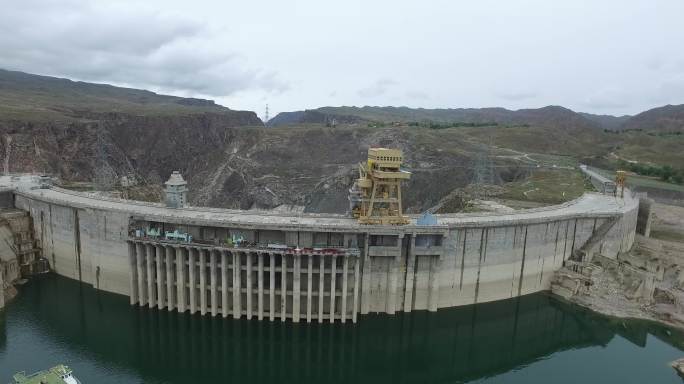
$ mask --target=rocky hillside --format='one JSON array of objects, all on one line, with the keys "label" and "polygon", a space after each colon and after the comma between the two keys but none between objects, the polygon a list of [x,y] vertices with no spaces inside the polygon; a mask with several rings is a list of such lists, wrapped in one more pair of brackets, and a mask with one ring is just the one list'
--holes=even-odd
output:
[{"label": "rocky hillside", "polygon": [[[405,205],[410,212],[418,212],[436,205],[446,196],[476,180],[487,179],[490,184],[522,179],[539,167],[572,166],[578,159],[603,157],[609,154],[656,159],[665,152],[672,154],[667,160],[675,163],[681,158],[677,137],[643,136],[641,132],[620,135],[605,132],[599,122],[561,107],[509,111],[501,108],[428,110],[386,107],[330,107],[278,115],[266,128],[253,112],[229,110],[210,101],[161,95],[146,91],[5,71],[0,71],[0,159],[4,172],[41,172],[53,174],[68,182],[89,182],[105,174],[115,181],[122,176],[133,175],[144,184],[157,189],[173,170],[180,170],[189,182],[191,204],[239,208],[289,208],[320,212],[345,212],[347,205],[347,192],[369,145],[396,147],[404,150],[407,168],[414,173],[404,192]],[[667,151],[637,152],[647,143],[662,142]]]}]

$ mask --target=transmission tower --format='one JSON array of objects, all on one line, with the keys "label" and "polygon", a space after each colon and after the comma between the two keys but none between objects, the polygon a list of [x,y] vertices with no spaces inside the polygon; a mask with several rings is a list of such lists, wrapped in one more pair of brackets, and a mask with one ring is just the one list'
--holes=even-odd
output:
[{"label": "transmission tower", "polygon": [[116,175],[114,171],[107,161],[107,156],[105,134],[105,130],[101,122],[97,127],[96,146],[95,150],[96,154],[96,162],[94,180],[96,188],[101,191],[106,191],[110,190],[114,187]]},{"label": "transmission tower", "polygon": [[490,152],[492,143],[491,136],[489,145],[482,145],[479,152],[477,153],[473,167],[473,173],[471,183],[476,186],[475,195],[476,199],[482,199],[486,198],[486,187],[483,185],[492,185],[497,184],[498,178],[495,172]]},{"label": "transmission tower", "polygon": [[488,184],[490,185],[495,183],[495,178],[494,174],[493,165],[490,158],[487,153],[483,152],[479,152],[476,157],[473,170],[472,184]]},{"label": "transmission tower", "polygon": [[264,121],[264,125],[267,125],[269,120],[269,108],[267,103],[265,107]]}]

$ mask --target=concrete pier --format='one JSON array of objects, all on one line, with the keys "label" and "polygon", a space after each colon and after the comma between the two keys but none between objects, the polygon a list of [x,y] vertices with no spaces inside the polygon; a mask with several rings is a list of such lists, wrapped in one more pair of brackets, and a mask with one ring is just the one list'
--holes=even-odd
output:
[{"label": "concrete pier", "polygon": [[166,277],[166,288],[167,306],[167,310],[170,311],[176,308],[176,302],[175,297],[176,293],[175,288],[176,279],[174,273],[174,260],[175,252],[173,248],[169,246],[165,246],[164,249],[165,255]]},{"label": "concrete pier", "polygon": [[129,273],[130,304],[133,305],[137,304],[139,300],[138,277],[138,269],[136,265],[137,261],[136,250],[136,244],[130,241],[128,245],[129,249],[129,261],[130,275]]},{"label": "concrete pier", "polygon": [[211,308],[211,314],[214,318],[218,313],[219,309],[218,302],[219,291],[218,289],[217,266],[217,251],[213,250],[209,250],[210,260],[210,286]]},{"label": "concrete pier", "polygon": [[231,252],[233,261],[232,266],[233,276],[233,317],[238,320],[241,316],[241,267],[240,258],[237,252]]},{"label": "concrete pier", "polygon": [[197,309],[197,269],[196,254],[197,250],[192,247],[186,247],[188,255],[188,264],[189,276],[188,280],[189,286],[189,305],[190,313],[192,314],[196,313]]},{"label": "concrete pier", "polygon": [[177,308],[178,312],[182,313],[186,311],[187,305],[187,296],[186,294],[187,290],[186,286],[188,279],[186,271],[186,264],[185,249],[181,247],[173,247],[175,251],[176,259],[176,276]]},{"label": "concrete pier", "polygon": [[165,255],[164,246],[158,244],[155,248],[155,258],[157,291],[157,305],[158,309],[164,309],[166,305],[166,297],[165,274],[166,270],[164,265]]},{"label": "concrete pier", "polygon": [[269,282],[270,280],[269,287],[269,320],[274,322],[275,316],[275,258],[275,254],[271,253],[269,255],[270,262],[269,265]]},{"label": "concrete pier", "polygon": [[202,249],[198,249],[199,261],[198,265],[199,283],[199,290],[200,312],[204,316],[207,312],[207,291],[206,266],[207,268],[206,259],[206,250]]},{"label": "concrete pier", "polygon": [[228,255],[227,251],[223,250],[219,250],[221,258],[221,288],[222,296],[221,294],[222,312],[221,310],[222,317],[226,318],[230,314],[229,301],[229,279],[230,277],[228,267]]},{"label": "concrete pier", "polygon": [[250,251],[244,254],[246,261],[246,317],[248,320],[252,318],[253,310],[253,297],[252,286],[253,282],[252,275],[252,257],[253,255]]},{"label": "concrete pier", "polygon": [[145,254],[144,245],[141,243],[135,243],[136,253],[137,254],[136,261],[136,273],[138,281],[138,302],[140,306],[145,306],[147,303],[147,292],[145,279],[146,273],[146,269],[144,268],[145,260]]},{"label": "concrete pier", "polygon": [[281,295],[280,300],[280,317],[283,322],[287,319],[287,275],[287,259],[286,255],[282,254],[280,256],[282,261],[281,262],[280,272],[281,280],[280,291]]},{"label": "concrete pier", "polygon": [[324,319],[323,314],[324,316],[324,310],[325,276],[325,260],[323,255],[318,255],[319,263],[319,279],[318,302],[318,322],[322,323]]},{"label": "concrete pier", "polygon": [[314,255],[307,255],[307,288],[306,309],[307,307],[306,317],[307,323],[310,323],[312,319],[312,307],[313,285],[312,281],[313,277],[313,265]]},{"label": "concrete pier", "polygon": [[297,254],[293,256],[293,261],[292,300],[293,301],[292,308],[292,318],[293,322],[299,322],[300,318],[300,306],[301,294],[300,289],[301,285],[300,276],[301,270],[300,266],[301,260],[300,261],[301,256]]}]

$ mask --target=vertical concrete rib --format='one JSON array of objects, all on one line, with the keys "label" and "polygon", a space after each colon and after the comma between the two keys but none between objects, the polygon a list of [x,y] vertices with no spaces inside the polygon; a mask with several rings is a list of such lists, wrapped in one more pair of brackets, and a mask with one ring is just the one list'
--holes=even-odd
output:
[{"label": "vertical concrete rib", "polygon": [[131,241],[128,242],[129,254],[129,292],[130,304],[134,305],[138,303],[138,282],[137,259],[137,255],[136,244]]},{"label": "vertical concrete rib", "polygon": [[136,261],[137,265],[138,289],[139,301],[139,305],[143,306],[147,304],[147,293],[145,279],[146,273],[145,264],[146,252],[146,248],[144,244],[140,243],[136,243],[137,253],[137,257]]},{"label": "vertical concrete rib", "polygon": [[371,259],[367,252],[363,264],[362,285],[361,314],[365,314],[369,313],[370,307],[371,276]]},{"label": "vertical concrete rib", "polygon": [[410,245],[407,256],[407,262],[405,278],[405,290],[403,308],[403,312],[411,312],[412,310],[414,282],[415,276],[415,264],[416,258],[414,253],[415,241],[415,236],[411,236],[410,241],[409,240]]},{"label": "vertical concrete rib", "polygon": [[293,287],[292,292],[293,297],[292,314],[292,319],[294,323],[299,322],[300,318],[300,301],[301,297],[300,288],[301,284],[300,279],[301,257],[298,253],[293,256],[293,279],[292,283]]},{"label": "vertical concrete rib", "polygon": [[253,296],[252,287],[253,283],[252,272],[252,265],[253,259],[252,261],[253,252],[245,252],[246,264],[246,316],[248,320],[251,319],[253,311]]},{"label": "vertical concrete rib", "polygon": [[228,274],[227,269],[228,260],[227,262],[228,255],[226,251],[220,250],[221,262],[221,289],[222,293],[221,298],[222,303],[221,307],[222,311],[222,315],[224,318],[228,316],[228,282]]},{"label": "vertical concrete rib", "polygon": [[356,257],[354,260],[354,282],[353,297],[352,320],[355,324],[357,320],[357,316],[359,309],[359,293],[360,271],[360,257]]},{"label": "vertical concrete rib", "polygon": [[307,322],[311,323],[312,313],[312,294],[313,262],[313,255],[308,255],[307,258],[307,316]]},{"label": "vertical concrete rib", "polygon": [[275,256],[273,253],[269,253],[270,260],[269,263],[269,278],[270,282],[269,287],[269,320],[274,322],[275,316]]},{"label": "vertical concrete rib", "polygon": [[401,250],[399,254],[391,258],[389,262],[389,283],[387,299],[387,313],[391,315],[395,314],[396,303],[397,295],[397,284],[398,274],[397,267],[399,263],[399,259],[401,256]]},{"label": "vertical concrete rib", "polygon": [[196,312],[197,308],[196,297],[197,299],[196,289],[197,291],[196,272],[195,249],[191,247],[187,247],[188,256],[189,286],[189,301],[190,313],[193,314]]},{"label": "vertical concrete rib", "polygon": [[176,306],[176,301],[174,298],[174,287],[175,281],[173,271],[173,266],[174,252],[173,248],[169,246],[164,246],[165,255],[165,259],[166,275],[165,273],[166,288],[167,310],[169,311],[173,310]]},{"label": "vertical concrete rib", "polygon": [[431,256],[430,267],[429,287],[428,310],[431,311],[437,311],[438,307],[439,299],[439,274],[441,267],[441,261],[440,257]]},{"label": "vertical concrete rib", "polygon": [[217,269],[217,251],[213,249],[209,250],[210,262],[210,284],[211,306],[211,315],[215,317],[218,313],[218,292]]},{"label": "vertical concrete rib", "polygon": [[281,317],[281,321],[285,321],[287,317],[287,259],[286,254],[281,255],[282,260],[281,265],[281,311],[280,309]]},{"label": "vertical concrete rib", "polygon": [[263,273],[264,265],[263,260],[264,254],[260,252],[256,254],[258,260],[257,271],[258,276],[257,277],[257,285],[258,283],[257,292],[258,320],[263,320],[264,306],[264,288]]},{"label": "vertical concrete rib", "polygon": [[185,272],[185,249],[178,247],[174,247],[176,255],[176,279],[177,302],[177,309],[179,313],[185,312],[187,303],[186,290],[185,290],[187,279]]},{"label": "vertical concrete rib", "polygon": [[321,323],[323,322],[324,302],[324,287],[325,259],[323,254],[318,255],[319,261],[319,282],[318,303],[319,301],[318,308],[318,322]]},{"label": "vertical concrete rib", "polygon": [[232,252],[233,266],[233,317],[238,320],[241,316],[241,286],[240,282],[241,278],[241,270],[240,255],[236,252]]},{"label": "vertical concrete rib", "polygon": [[166,304],[166,297],[165,274],[165,269],[164,265],[165,256],[164,247],[160,245],[156,245],[156,271],[157,293],[157,308],[161,309],[165,308]]},{"label": "vertical concrete rib", "polygon": [[335,313],[336,291],[336,278],[337,256],[332,254],[331,261],[331,266],[330,289],[330,306],[329,310],[330,316],[330,321],[332,324],[335,320]]},{"label": "vertical concrete rib", "polygon": [[147,280],[148,302],[149,308],[154,308],[156,305],[156,288],[155,273],[153,265],[155,258],[154,246],[150,244],[146,244],[146,249],[147,253],[146,258]]}]

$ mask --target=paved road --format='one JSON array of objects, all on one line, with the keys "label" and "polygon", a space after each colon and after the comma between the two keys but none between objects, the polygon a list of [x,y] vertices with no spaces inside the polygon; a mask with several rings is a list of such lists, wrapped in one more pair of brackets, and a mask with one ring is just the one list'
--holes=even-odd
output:
[{"label": "paved road", "polygon": [[[27,176],[13,179],[3,175],[0,179],[0,189],[14,189],[18,194],[56,204],[81,208],[107,210],[125,213],[147,219],[171,222],[182,222],[202,224],[253,226],[262,228],[275,227],[282,229],[294,228],[299,229],[331,229],[338,230],[351,229],[356,231],[372,227],[374,231],[400,231],[397,227],[366,226],[358,224],[356,220],[343,215],[325,214],[297,214],[249,210],[237,210],[197,207],[178,209],[167,208],[159,204],[100,197],[87,193],[65,190],[57,188],[47,189],[37,189],[37,179]],[[402,232],[452,227],[506,225],[512,225],[580,217],[599,217],[616,216],[634,207],[637,202],[627,193],[624,199],[593,193],[586,193],[582,197],[562,205],[515,211],[510,213],[482,213],[437,215],[439,226],[435,227],[416,226],[416,215],[412,216],[411,224],[401,227]],[[594,177],[603,177],[595,173]]]}]

